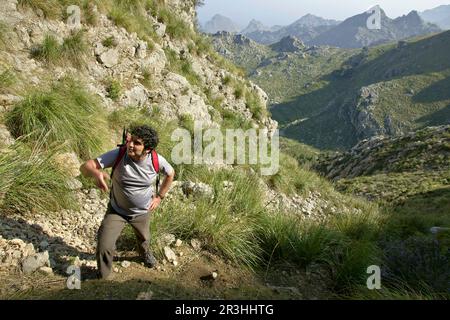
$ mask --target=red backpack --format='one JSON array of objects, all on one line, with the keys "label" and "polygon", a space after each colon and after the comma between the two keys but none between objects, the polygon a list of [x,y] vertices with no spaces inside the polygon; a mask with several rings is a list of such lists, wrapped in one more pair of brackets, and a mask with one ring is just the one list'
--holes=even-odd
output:
[{"label": "red backpack", "polygon": [[[131,139],[131,137],[128,133],[126,129],[124,127],[122,139],[122,144],[118,144],[117,147],[119,147],[119,153],[113,165],[110,177],[111,177],[112,180],[113,174],[113,173],[115,169],[122,159],[127,151],[127,146]],[[159,186],[160,180],[160,174],[159,161],[158,156],[155,150],[151,149],[151,156],[152,164],[154,169],[157,174],[156,181],[156,193],[158,193]]]}]

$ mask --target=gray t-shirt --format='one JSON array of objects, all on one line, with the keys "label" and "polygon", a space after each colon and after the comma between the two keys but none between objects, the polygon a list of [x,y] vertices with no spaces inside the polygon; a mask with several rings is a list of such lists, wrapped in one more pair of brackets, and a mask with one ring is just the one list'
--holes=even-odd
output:
[{"label": "gray t-shirt", "polygon": [[[119,214],[132,217],[147,213],[151,203],[153,192],[156,181],[157,174],[153,167],[150,152],[144,160],[137,162],[128,157],[126,152],[122,159],[115,169],[112,180],[111,197],[111,206]],[[108,168],[113,166],[115,161],[119,154],[119,147],[106,153],[98,157],[97,160],[103,169]],[[164,157],[158,154],[160,170],[163,174],[168,175],[172,174],[173,168]]]}]

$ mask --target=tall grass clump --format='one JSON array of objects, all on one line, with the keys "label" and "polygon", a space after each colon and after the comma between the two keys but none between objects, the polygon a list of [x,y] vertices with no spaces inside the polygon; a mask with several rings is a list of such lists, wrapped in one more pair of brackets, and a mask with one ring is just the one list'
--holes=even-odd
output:
[{"label": "tall grass clump", "polygon": [[270,187],[280,192],[290,195],[297,193],[305,195],[312,191],[319,190],[323,193],[332,193],[332,186],[328,181],[309,170],[299,165],[296,159],[280,151],[279,169],[278,172],[273,175],[264,177],[264,179]]},{"label": "tall grass clump", "polygon": [[58,0],[63,9],[62,12],[62,17],[64,21],[67,21],[69,14],[73,14],[67,12],[67,8],[72,5],[75,5],[79,7],[81,12],[80,21],[83,24],[94,26],[98,26],[99,16],[99,11],[103,11],[103,7],[109,4],[111,0]]},{"label": "tall grass clump", "polygon": [[14,144],[0,153],[0,207],[4,213],[24,212],[29,210],[54,211],[64,208],[74,208],[75,200],[67,185],[69,177],[67,171],[56,164],[56,157],[63,149],[61,145],[55,145],[44,147],[46,140],[43,135],[32,144],[29,144],[20,139]]},{"label": "tall grass clump", "polygon": [[120,97],[122,91],[122,87],[121,83],[117,80],[112,78],[108,78],[106,81],[106,85],[107,97],[108,97],[115,101]]},{"label": "tall grass clump", "polygon": [[192,31],[188,25],[184,21],[179,18],[168,9],[166,7],[160,6],[157,14],[160,21],[167,25],[166,31],[172,38],[177,39],[185,39],[192,38],[194,35]]},{"label": "tall grass clump", "polygon": [[0,92],[6,92],[16,81],[17,80],[15,75],[11,69],[12,68],[8,68],[3,70],[0,68]]},{"label": "tall grass clump", "polygon": [[153,26],[147,18],[147,12],[153,4],[153,1],[133,0],[113,0],[110,7],[108,9],[108,17],[118,26],[124,27],[130,33],[136,32],[138,36],[149,44],[153,43],[153,39],[157,39],[157,37]]},{"label": "tall grass clump", "polygon": [[37,10],[41,10],[45,17],[54,19],[58,18],[62,16],[62,8],[58,0],[18,0],[18,5],[21,7],[26,7],[30,8],[36,12]]},{"label": "tall grass clump", "polygon": [[181,59],[178,53],[171,49],[165,49],[166,56],[169,63],[169,67],[172,72],[177,73],[182,75],[189,81],[191,85],[200,85],[200,77],[193,71],[192,66],[192,62],[187,59]]},{"label": "tall grass clump", "polygon": [[11,133],[16,137],[26,136],[25,141],[37,141],[41,135],[46,134],[47,143],[57,142],[62,143],[67,141],[68,147],[75,152],[83,159],[88,159],[102,151],[107,135],[107,127],[104,112],[96,98],[90,94],[75,80],[71,78],[65,78],[55,83],[48,89],[42,88],[34,89],[6,115],[6,123]]},{"label": "tall grass clump", "polygon": [[[381,255],[375,241],[367,240],[357,240],[335,227],[332,221],[328,220],[322,221],[317,221],[302,219],[295,215],[289,214],[275,214],[262,216],[258,237],[261,241],[261,246],[264,251],[264,260],[267,264],[291,262],[302,268],[314,267],[321,271],[326,278],[330,279],[329,287],[335,292],[348,292],[358,284],[365,283],[367,266],[379,263]],[[363,221],[355,221],[353,228],[371,228],[367,226],[361,227],[357,226]]]},{"label": "tall grass clump", "polygon": [[[152,227],[152,232],[157,233],[163,230],[174,234],[181,238],[189,240],[195,238],[201,240],[204,248],[221,255],[237,264],[249,267],[255,267],[259,265],[261,252],[256,235],[257,218],[262,211],[261,200],[261,192],[254,178],[229,171],[209,172],[207,168],[201,169],[197,168],[184,172],[183,179],[191,179],[195,181],[207,183],[213,187],[213,195],[202,197],[192,196],[182,202],[172,201],[163,206],[160,211],[154,212]],[[224,186],[223,180],[231,182],[232,186]],[[170,212],[177,212],[177,214],[170,214]],[[197,172],[196,176],[193,171]]]},{"label": "tall grass clump", "polygon": [[76,67],[82,66],[85,60],[88,48],[84,38],[84,30],[80,30],[64,39],[62,44],[59,44],[55,36],[49,34],[45,36],[43,43],[31,49],[31,56],[35,58],[43,61],[49,64],[65,64],[69,62]]},{"label": "tall grass clump", "polygon": [[48,34],[44,38],[43,43],[31,49],[31,56],[38,59],[45,61],[47,63],[58,63],[61,58],[62,54],[60,45],[57,40],[55,36]]},{"label": "tall grass clump", "polygon": [[261,120],[266,114],[267,113],[263,105],[257,95],[253,92],[247,90],[244,95],[245,95],[246,106],[252,113],[254,119]]},{"label": "tall grass clump", "polygon": [[82,66],[85,61],[86,55],[88,50],[88,46],[86,43],[84,36],[84,30],[79,30],[73,34],[68,37],[64,39],[61,49],[62,53],[62,58],[71,62],[74,66],[78,67]]},{"label": "tall grass clump", "polygon": [[10,33],[11,29],[6,23],[2,22],[0,22],[0,49],[7,49],[9,46],[11,42],[10,37]]}]

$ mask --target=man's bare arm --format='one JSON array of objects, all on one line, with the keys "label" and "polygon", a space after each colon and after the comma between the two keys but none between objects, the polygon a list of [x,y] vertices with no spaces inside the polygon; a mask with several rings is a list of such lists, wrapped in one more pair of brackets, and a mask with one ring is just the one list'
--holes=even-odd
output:
[{"label": "man's bare arm", "polygon": [[174,179],[175,175],[175,172],[174,169],[171,175],[167,175],[164,179],[159,191],[159,194],[163,197],[165,196],[171,185]]},{"label": "man's bare arm", "polygon": [[109,188],[107,183],[108,177],[107,173],[102,171],[101,169],[102,169],[99,163],[96,159],[92,159],[87,161],[79,168],[84,177],[90,177],[94,178],[97,186],[103,191],[107,192]]}]

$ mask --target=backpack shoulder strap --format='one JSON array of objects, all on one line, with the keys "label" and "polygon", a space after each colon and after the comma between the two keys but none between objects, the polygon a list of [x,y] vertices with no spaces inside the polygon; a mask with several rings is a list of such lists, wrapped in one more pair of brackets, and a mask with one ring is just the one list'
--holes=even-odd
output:
[{"label": "backpack shoulder strap", "polygon": [[120,146],[119,153],[113,165],[111,173],[111,178],[112,178],[114,170],[115,170],[117,166],[120,162],[124,156],[127,150],[127,144]]},{"label": "backpack shoulder strap", "polygon": [[159,190],[160,176],[160,172],[158,155],[155,150],[152,150],[151,153],[151,158],[153,167],[157,175],[156,180],[156,192],[157,194]]},{"label": "backpack shoulder strap", "polygon": [[159,173],[159,161],[158,156],[155,150],[152,150],[151,152],[151,156],[152,164],[156,172]]}]

